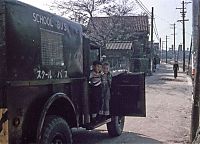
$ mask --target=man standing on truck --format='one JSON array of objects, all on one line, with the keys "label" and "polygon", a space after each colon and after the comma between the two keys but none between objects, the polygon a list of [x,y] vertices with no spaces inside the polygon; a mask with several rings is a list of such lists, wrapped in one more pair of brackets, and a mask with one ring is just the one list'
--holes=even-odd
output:
[{"label": "man standing on truck", "polygon": [[92,122],[99,112],[100,108],[100,101],[102,90],[101,74],[102,64],[100,61],[94,61],[93,64],[93,68],[90,74],[89,81],[91,89],[90,106],[91,111],[92,115]]}]

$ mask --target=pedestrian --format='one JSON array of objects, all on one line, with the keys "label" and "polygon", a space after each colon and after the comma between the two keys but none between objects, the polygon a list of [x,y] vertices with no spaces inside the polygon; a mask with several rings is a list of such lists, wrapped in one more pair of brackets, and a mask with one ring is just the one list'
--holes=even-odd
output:
[{"label": "pedestrian", "polygon": [[154,56],[153,61],[153,70],[155,73],[156,67],[156,58]]},{"label": "pedestrian", "polygon": [[158,56],[157,59],[156,69],[159,70],[160,64],[160,58]]},{"label": "pedestrian", "polygon": [[176,79],[178,70],[179,70],[179,66],[177,61],[176,60],[173,66],[174,76],[175,80]]},{"label": "pedestrian", "polygon": [[90,97],[90,108],[92,116],[92,120],[94,120],[99,112],[100,108],[100,100],[102,91],[101,80],[101,73],[102,65],[100,61],[94,61],[92,66],[92,70],[89,77],[90,91],[91,92]]},{"label": "pedestrian", "polygon": [[107,116],[110,115],[109,106],[111,94],[110,90],[111,88],[112,76],[109,70],[109,63],[103,63],[102,68],[103,72],[102,77],[102,90],[101,101],[99,115]]}]

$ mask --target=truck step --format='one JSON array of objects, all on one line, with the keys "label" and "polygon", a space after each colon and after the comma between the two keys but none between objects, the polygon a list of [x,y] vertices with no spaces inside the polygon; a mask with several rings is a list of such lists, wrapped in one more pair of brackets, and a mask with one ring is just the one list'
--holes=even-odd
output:
[{"label": "truck step", "polygon": [[87,130],[92,130],[105,124],[111,122],[111,118],[107,118],[109,119],[104,120],[106,119],[102,120],[99,120],[93,123],[88,124],[86,127]]}]

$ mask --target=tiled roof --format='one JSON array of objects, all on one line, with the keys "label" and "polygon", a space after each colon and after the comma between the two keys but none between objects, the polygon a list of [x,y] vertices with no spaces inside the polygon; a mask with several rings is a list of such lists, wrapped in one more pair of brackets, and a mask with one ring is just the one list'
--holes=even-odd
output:
[{"label": "tiled roof", "polygon": [[132,42],[110,42],[106,44],[106,49],[109,50],[117,50],[115,49],[122,50],[131,50],[132,48]]},{"label": "tiled roof", "polygon": [[116,40],[131,40],[128,38],[133,37],[134,37],[137,32],[143,32],[146,34],[150,33],[149,32],[149,29],[148,16],[114,16],[110,17],[95,17],[91,18],[87,27],[87,34],[92,37],[94,37],[98,39],[106,39],[107,41]]},{"label": "tiled roof", "polygon": [[[112,17],[93,17],[92,20],[90,20],[88,27],[89,28],[93,27],[94,25],[98,30],[98,28],[103,27],[109,26],[109,25],[113,24],[120,25],[120,24],[126,27],[125,28],[129,27],[127,28],[133,32],[140,31],[148,31],[148,25],[149,27],[148,20],[148,16],[114,16]],[[93,21],[93,24],[90,22]]]}]

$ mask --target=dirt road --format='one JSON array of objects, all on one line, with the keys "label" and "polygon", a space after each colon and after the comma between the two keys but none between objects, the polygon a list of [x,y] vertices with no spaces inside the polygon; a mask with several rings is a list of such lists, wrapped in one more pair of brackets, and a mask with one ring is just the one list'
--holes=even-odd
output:
[{"label": "dirt road", "polygon": [[92,131],[79,130],[75,130],[73,134],[74,138],[74,144],[134,144],[149,143],[147,144],[164,143],[172,144],[175,143],[181,143],[179,144],[189,143],[189,136],[191,116],[192,94],[192,83],[190,78],[185,74],[181,72],[178,73],[178,78],[176,79],[173,78],[172,66],[163,64],[153,75],[146,78],[146,97],[147,117],[143,118],[135,117],[126,117],[126,121],[125,125],[124,132],[120,137],[110,138],[107,133],[105,125],[96,130]]}]

